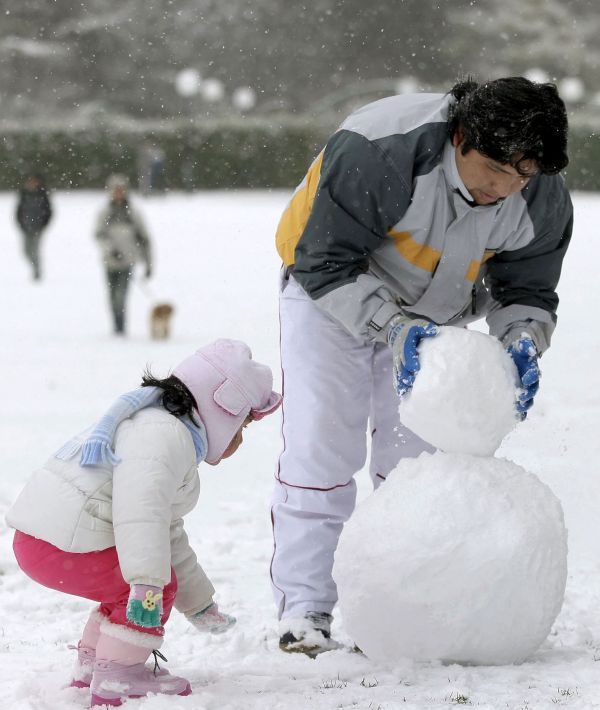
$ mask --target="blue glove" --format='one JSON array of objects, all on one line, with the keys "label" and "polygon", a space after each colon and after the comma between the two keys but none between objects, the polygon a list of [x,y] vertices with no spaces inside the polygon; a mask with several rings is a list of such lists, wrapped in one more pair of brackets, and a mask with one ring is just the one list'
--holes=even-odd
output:
[{"label": "blue glove", "polygon": [[133,584],[131,588],[126,611],[126,616],[129,621],[139,626],[147,628],[155,628],[161,626],[162,605],[162,588],[149,585],[137,584]]},{"label": "blue glove", "polygon": [[533,399],[539,388],[539,381],[541,374],[538,364],[538,354],[537,349],[532,339],[524,333],[523,336],[511,344],[507,349],[516,366],[521,383],[521,387],[517,398],[516,409],[521,420],[525,419],[527,415],[527,411],[533,404]]},{"label": "blue glove", "polygon": [[397,394],[401,397],[411,389],[414,383],[416,375],[420,368],[418,346],[421,340],[426,337],[433,337],[439,333],[439,329],[435,324],[423,319],[413,319],[400,315],[393,318],[388,329],[388,344],[392,347],[393,357],[393,382]]}]

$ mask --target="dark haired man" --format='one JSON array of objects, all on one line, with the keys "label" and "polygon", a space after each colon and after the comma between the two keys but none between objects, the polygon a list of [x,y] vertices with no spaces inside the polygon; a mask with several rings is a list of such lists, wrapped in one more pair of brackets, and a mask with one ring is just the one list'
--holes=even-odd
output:
[{"label": "dark haired man", "polygon": [[560,172],[567,164],[567,111],[554,86],[512,77],[479,84],[471,80],[457,84],[448,94],[397,95],[368,105],[353,113],[330,139],[295,192],[279,224],[276,243],[284,264],[281,295],[281,354],[285,388],[283,434],[285,446],[280,458],[272,510],[275,545],[271,575],[279,609],[281,649],[315,654],[328,648],[331,615],[337,596],[331,573],[339,533],[354,508],[356,488],[353,476],[366,462],[366,431],[371,431],[370,473],[375,488],[403,457],[413,457],[431,448],[399,423],[397,396],[410,390],[419,367],[417,345],[422,338],[436,336],[440,324],[464,325],[486,314],[490,333],[501,340],[514,359],[524,387],[516,409],[523,419],[538,387],[538,357],[548,348],[555,325],[558,299],[555,290],[572,229],[572,205]]}]

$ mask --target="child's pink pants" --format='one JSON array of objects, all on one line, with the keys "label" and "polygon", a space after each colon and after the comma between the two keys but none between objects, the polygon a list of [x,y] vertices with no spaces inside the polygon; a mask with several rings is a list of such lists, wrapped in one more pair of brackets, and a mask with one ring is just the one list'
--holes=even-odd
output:
[{"label": "child's pink pants", "polygon": [[135,630],[158,636],[164,635],[164,625],[169,617],[177,591],[176,573],[171,568],[171,580],[163,589],[163,612],[161,619],[163,626],[155,628],[142,628],[130,623],[126,617],[126,608],[131,587],[124,579],[121,573],[116,547],[112,547],[104,550],[84,553],[65,552],[46,542],[16,530],[14,538],[13,549],[20,568],[33,580],[46,587],[73,595],[100,602],[100,612],[113,623],[123,625]]}]

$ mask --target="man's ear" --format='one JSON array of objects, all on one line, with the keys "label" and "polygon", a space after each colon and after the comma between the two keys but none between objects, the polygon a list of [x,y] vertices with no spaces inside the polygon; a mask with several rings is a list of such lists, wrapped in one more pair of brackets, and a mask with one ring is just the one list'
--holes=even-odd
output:
[{"label": "man's ear", "polygon": [[460,145],[464,139],[464,132],[461,126],[459,125],[454,134],[452,138],[452,144],[455,148],[456,147]]}]

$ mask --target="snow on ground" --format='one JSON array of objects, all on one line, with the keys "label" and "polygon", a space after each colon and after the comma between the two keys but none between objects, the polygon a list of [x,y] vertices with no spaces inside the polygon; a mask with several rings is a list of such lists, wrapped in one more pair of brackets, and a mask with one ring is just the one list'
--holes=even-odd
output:
[{"label": "snow on ground", "polygon": [[[4,377],[0,424],[0,707],[14,710],[72,710],[88,707],[88,691],[68,688],[73,653],[66,645],[77,641],[91,603],[41,588],[20,573],[10,551],[12,534],[5,526],[2,515],[30,472],[67,438],[94,420],[118,394],[137,385],[143,368],[149,363],[160,376],[196,347],[220,336],[242,338],[252,345],[256,359],[278,366],[277,263],[272,234],[289,193],[249,192],[213,192],[134,199],[145,215],[155,244],[156,276],[145,288],[141,281],[133,285],[130,301],[130,337],[118,340],[111,335],[103,279],[92,233],[96,215],[106,197],[98,191],[54,194],[55,216],[43,243],[45,279],[32,283],[13,222],[15,196],[0,194],[2,225],[0,360]],[[600,480],[596,471],[600,450],[598,435],[597,338],[599,302],[597,283],[599,195],[576,195],[576,230],[561,284],[560,322],[553,347],[543,359],[543,384],[530,418],[507,438],[499,452],[548,482],[563,504],[570,537],[569,576],[565,605],[548,640],[529,661],[519,666],[473,667],[409,662],[386,666],[342,649],[313,659],[280,653],[268,573],[271,550],[269,499],[280,442],[277,416],[250,427],[240,453],[216,468],[202,466],[203,491],[199,505],[185,522],[192,541],[215,584],[221,608],[237,615],[240,623],[227,635],[203,638],[176,613],[168,626],[164,649],[171,670],[189,677],[195,693],[187,698],[129,700],[128,708],[188,710],[340,709],[447,708],[470,704],[479,708],[600,708]],[[176,303],[173,339],[164,343],[149,341],[147,319],[150,303],[163,298]],[[335,635],[350,644],[338,617],[333,628]],[[365,475],[360,476],[360,495],[369,495]]]}]

